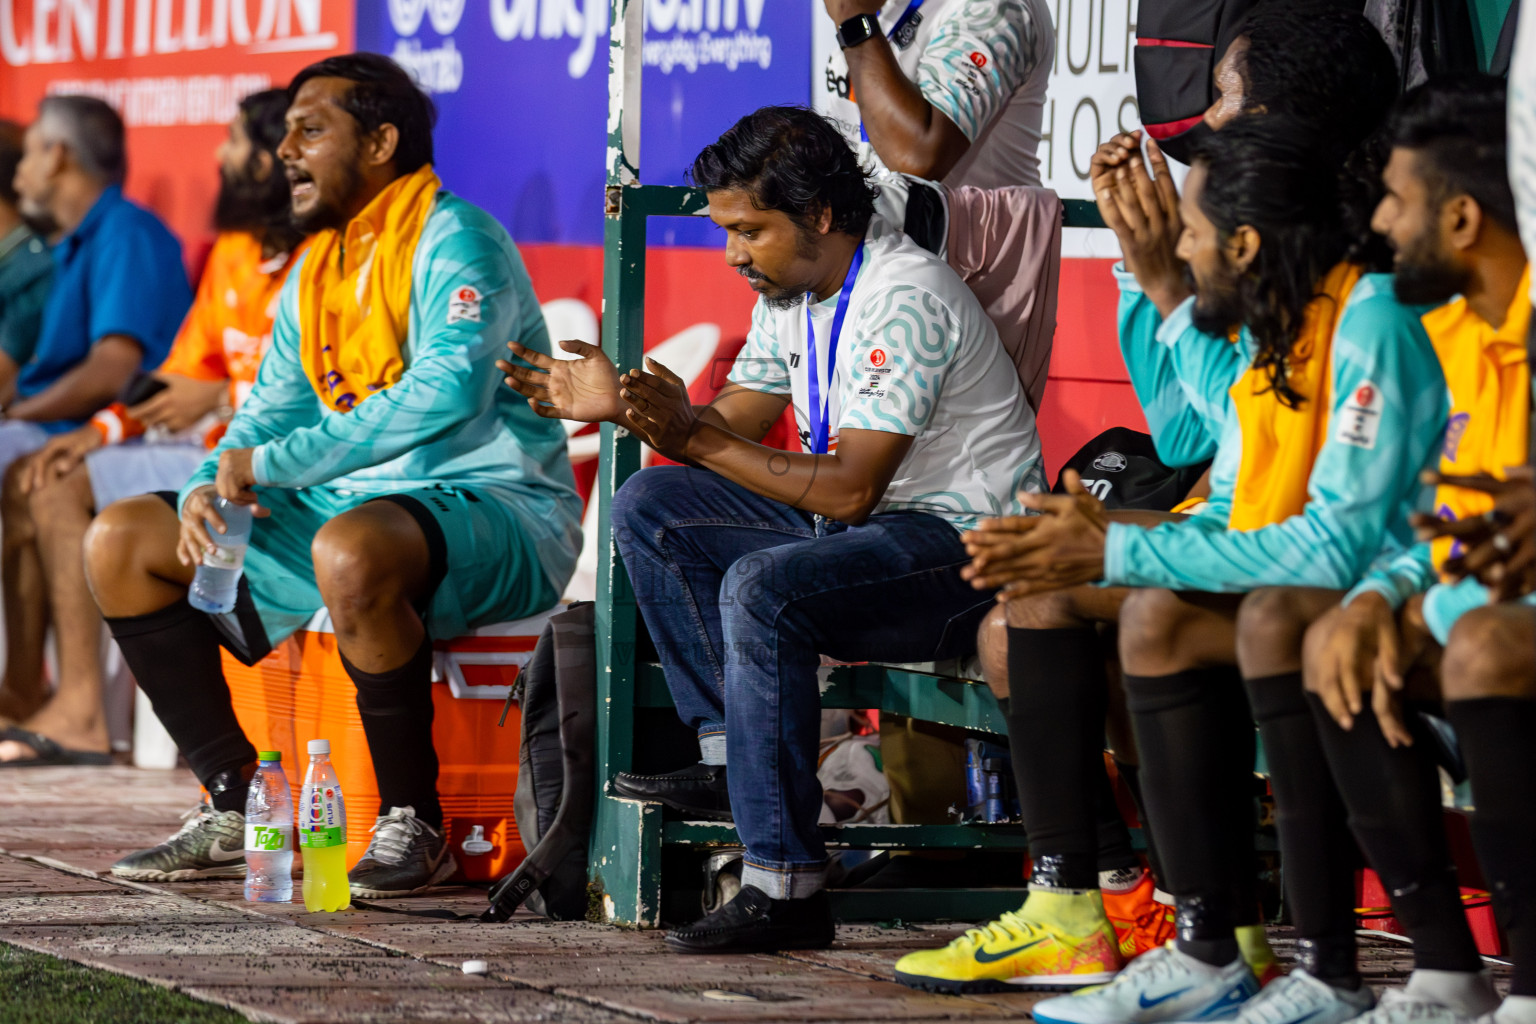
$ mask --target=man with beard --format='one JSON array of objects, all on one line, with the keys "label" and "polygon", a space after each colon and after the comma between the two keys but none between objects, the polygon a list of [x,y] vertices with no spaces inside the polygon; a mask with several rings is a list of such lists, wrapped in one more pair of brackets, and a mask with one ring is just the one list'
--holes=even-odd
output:
[{"label": "man with beard", "polygon": [[[221,186],[215,214],[217,237],[192,307],[164,365],[130,389],[148,397],[102,409],[87,425],[54,437],[17,472],[9,475],[0,511],[0,533],[16,556],[4,566],[5,607],[31,610],[11,616],[17,629],[6,636],[7,670],[0,700],[21,723],[0,733],[0,764],[105,763],[109,739],[101,705],[100,617],[85,581],[82,541],[94,513],[125,497],[183,486],[207,455],[202,430],[237,406],[253,384],[261,354],[269,344],[274,305],[301,237],[291,226],[286,181],[274,152],[283,135],[287,96],[284,90],[268,90],[244,99],[219,151]],[[57,634],[59,657],[57,682],[51,697],[42,673],[43,643],[50,623]]]},{"label": "man with beard", "polygon": [[[49,436],[73,429],[117,397],[140,370],[161,364],[191,301],[178,241],[154,215],[124,198],[121,187],[127,171],[122,120],[107,104],[90,96],[54,95],[40,101],[38,117],[25,134],[24,151],[13,178],[22,214],[43,233],[62,235],[54,249],[55,275],[35,349],[17,377],[15,398],[4,406],[6,422],[0,425],[0,471],[14,476],[26,470],[15,461],[43,446]],[[14,562],[22,556],[7,534],[4,557]],[[16,494],[14,478],[5,486]]]},{"label": "man with beard", "polygon": [[16,378],[21,366],[30,360],[41,328],[41,318],[52,281],[52,262],[45,241],[22,216],[13,181],[16,168],[22,156],[24,132],[21,126],[9,121],[0,121],[0,405],[13,398]]},{"label": "man with beard", "polygon": [[[653,361],[620,377],[600,349],[567,342],[577,361],[528,356],[534,369],[507,366],[510,381],[543,415],[619,423],[683,466],[643,469],[618,490],[612,508],[614,534],[679,713],[700,738],[701,763],[658,777],[621,772],[612,782],[614,793],[716,818],[733,818],[746,849],[740,895],[712,915],[668,935],[668,946],[683,953],[741,953],[826,946],[834,939],[831,906],[822,886],[827,857],[817,823],[823,797],[817,775],[820,659],[926,661],[968,653],[990,600],[961,581],[962,534],[990,509],[1018,508],[1015,491],[1044,489],[1034,418],[992,324],[973,295],[949,266],[873,216],[873,187],[834,124],[805,109],[768,106],[742,119],[695,159],[691,178],[708,196],[710,218],[726,231],[726,258],[760,294],[749,336],[722,394],[706,409],[693,409],[681,381]],[[790,405],[810,441],[807,452],[783,453],[757,443]],[[1107,956],[1114,949],[1111,930],[1100,941]]]},{"label": "man with beard", "polygon": [[[1336,164],[1308,132],[1294,132],[1285,122],[1244,119],[1200,142],[1181,203],[1147,176],[1138,159],[1100,204],[1121,233],[1142,237],[1181,223],[1177,253],[1193,281],[1194,295],[1179,302],[1184,272],[1176,265],[1132,261],[1137,280],[1162,317],[1155,351],[1138,353],[1132,368],[1139,381],[1173,378],[1216,442],[1210,506],[1184,520],[1149,527],[1107,520],[1098,502],[1073,480],[1072,495],[1027,501],[1044,515],[1003,526],[1005,544],[988,543],[986,523],[975,545],[977,582],[1038,593],[1089,582],[1131,588],[1120,614],[1120,658],[1142,765],[1142,785],[1167,887],[1176,900],[1177,941],[1144,955],[1101,990],[1049,1000],[1032,1008],[1037,1020],[1079,1024],[1224,1019],[1334,1023],[1368,1011],[1373,1000],[1352,966],[1337,970],[1335,942],[1352,939],[1352,906],[1345,907],[1343,936],[1336,918],[1313,915],[1320,883],[1325,910],[1340,867],[1348,880],[1352,863],[1342,855],[1322,865],[1286,838],[1287,883],[1302,944],[1302,966],[1263,994],[1233,932],[1252,898],[1254,733],[1242,686],[1230,670],[1237,657],[1234,623],[1242,593],[1283,583],[1342,590],[1361,577],[1387,542],[1407,547],[1406,517],[1419,492],[1417,477],[1437,439],[1445,402],[1438,367],[1416,315],[1393,298],[1389,276],[1362,273],[1343,222]],[[1454,890],[1448,921],[1435,922],[1472,947]],[[1268,694],[1253,691],[1262,724]],[[1277,778],[1277,806],[1290,806]]]},{"label": "man with beard", "polygon": [[[1085,929],[1078,912],[1070,925],[1056,916],[1054,892],[1095,890],[1120,937],[1125,958],[1161,948],[1174,934],[1172,908],[1155,899],[1151,873],[1111,871],[1113,847],[1102,840],[1119,816],[1103,763],[1113,630],[1130,589],[1089,584],[1045,591],[1007,588],[983,629],[981,647],[989,684],[1007,686],[1009,737],[1033,863],[1032,894],[1022,909],[939,950],[916,952],[897,964],[897,980],[920,987],[963,991],[1022,986],[1072,987],[1084,983],[1068,970],[1044,978],[993,952],[1050,935],[1052,940],[1029,948],[1036,964],[1043,948],[1058,948],[1063,962],[1072,963],[1073,933]],[[1241,124],[1258,133],[1281,123],[1337,166],[1380,124],[1397,92],[1391,54],[1377,32],[1359,13],[1333,5],[1267,3],[1252,10],[1215,70],[1216,99],[1204,119],[1216,133]],[[1190,294],[1175,247],[1179,240],[1178,201],[1156,143],[1147,144],[1159,180],[1147,179],[1137,135],[1120,135],[1101,146],[1092,163],[1092,183],[1107,223],[1114,226],[1126,262],[1115,270],[1122,290],[1118,319],[1121,349],[1162,460],[1173,466],[1195,465],[1216,454],[1227,399],[1192,398],[1157,338],[1165,314]],[[1246,890],[1238,899],[1238,943],[1254,972],[1266,979],[1278,970],[1261,924],[1254,870],[1237,873]],[[1134,746],[1117,738],[1114,760],[1148,821]],[[1219,522],[1230,502],[1231,468],[1217,463],[1204,513]],[[1012,538],[1006,523],[970,537],[998,551],[981,558],[1006,563]],[[1113,196],[1129,188],[1148,203],[1150,217],[1120,218]],[[1109,519],[1146,524],[1181,516],[1144,512],[1110,512]],[[1250,803],[1245,778],[1236,778],[1231,802],[1245,815]],[[1240,698],[1231,710],[1239,734],[1249,720]],[[1363,235],[1370,206],[1357,216]],[[1120,856],[1131,844],[1121,827]]]},{"label": "man with beard", "polygon": [[[1489,591],[1467,575],[1470,559],[1456,525],[1487,527],[1494,502],[1486,490],[1529,458],[1530,373],[1525,341],[1530,321],[1530,267],[1516,226],[1515,205],[1505,168],[1505,85],[1495,78],[1471,78],[1429,83],[1406,96],[1389,129],[1393,150],[1384,176],[1388,191],[1375,220],[1396,251],[1396,289],[1401,300],[1425,305],[1450,301],[1422,318],[1444,370],[1451,402],[1439,464],[1434,516],[1416,516],[1425,541],[1369,576],[1306,634],[1306,674],[1329,762],[1353,821],[1372,823],[1382,833],[1384,816],[1404,819],[1409,808],[1420,827],[1438,829],[1439,785],[1420,715],[1403,715],[1402,702],[1416,710],[1441,698],[1459,741],[1474,792],[1473,839],[1516,965],[1509,995],[1495,1021],[1536,1021],[1536,830],[1536,784],[1529,754],[1530,730],[1536,726],[1536,599],[1491,604]],[[1409,838],[1399,829],[1374,841],[1356,825],[1363,846],[1388,887],[1421,890],[1444,884],[1438,876],[1411,874],[1401,862],[1400,844]],[[1416,777],[1392,770],[1404,761],[1421,765]],[[1419,1019],[1452,1021],[1444,1010]],[[1469,476],[1480,488],[1457,486]]]},{"label": "man with beard", "polygon": [[[101,610],[139,684],[210,796],[181,831],[153,848],[128,854],[111,869],[118,877],[160,881],[243,874],[244,806],[257,755],[234,714],[220,664],[220,643],[250,664],[325,607],[331,614],[342,663],[352,681],[382,800],[369,849],[349,875],[354,898],[409,895],[441,882],[456,870],[444,833],[433,741],[432,640],[546,610],[559,600],[578,553],[580,505],[559,425],[541,419],[499,385],[493,362],[509,337],[535,353],[548,352],[547,332],[526,271],[509,236],[490,215],[445,191],[432,169],[432,103],[403,70],[383,56],[360,53],[326,59],[301,71],[290,86],[286,133],[276,151],[285,168],[295,227],[314,233],[279,296],[271,349],[226,434],[180,493],[129,498],[98,515],[85,541],[87,574]],[[219,500],[248,506],[255,518],[233,614],[207,616],[187,604],[187,586],[226,525]]]}]

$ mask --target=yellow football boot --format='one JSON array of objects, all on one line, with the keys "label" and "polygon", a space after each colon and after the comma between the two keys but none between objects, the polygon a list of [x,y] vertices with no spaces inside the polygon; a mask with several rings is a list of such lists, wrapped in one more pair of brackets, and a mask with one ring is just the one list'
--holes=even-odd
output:
[{"label": "yellow football boot", "polygon": [[1262,987],[1279,978],[1282,974],[1278,958],[1269,943],[1265,926],[1261,925],[1240,926],[1235,929],[1235,934],[1242,957],[1247,963]]},{"label": "yellow football boot", "polygon": [[1108,982],[1124,964],[1114,929],[1106,917],[1099,891],[1069,893],[1033,890],[1019,911],[1004,913],[997,921],[969,930],[943,948],[909,953],[895,964],[895,980],[911,987],[950,993],[1014,991],[1024,989],[1068,990]]}]

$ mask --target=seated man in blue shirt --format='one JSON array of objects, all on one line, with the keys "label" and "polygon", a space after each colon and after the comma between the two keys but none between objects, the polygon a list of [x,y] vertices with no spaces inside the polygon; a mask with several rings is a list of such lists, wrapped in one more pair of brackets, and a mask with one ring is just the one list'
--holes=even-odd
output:
[{"label": "seated man in blue shirt", "polygon": [[[14,181],[22,215],[33,225],[46,225],[63,235],[54,250],[54,284],[45,306],[36,343],[15,382],[16,397],[5,405],[0,430],[0,471],[5,501],[26,502],[20,487],[27,456],[43,446],[50,435],[76,427],[120,395],[137,373],[161,363],[191,302],[191,293],[177,240],[155,216],[124,198],[120,187],[126,171],[123,122],[107,104],[88,96],[45,97],[25,138]],[[8,531],[3,540],[18,577],[41,578],[42,569],[30,531]],[[11,689],[18,681],[9,677],[0,689],[0,725],[26,713],[29,702]],[[43,613],[35,604],[7,602],[7,633],[14,636],[29,632],[25,619]]]},{"label": "seated man in blue shirt", "polygon": [[[192,299],[178,241],[154,215],[124,198],[121,188],[126,172],[123,122],[107,104],[92,97],[59,95],[43,99],[37,119],[27,132],[15,182],[23,215],[31,222],[52,224],[62,236],[54,251],[55,277],[35,349],[16,379],[16,398],[5,407],[6,423],[0,425],[0,471],[8,470],[16,460],[40,447],[50,434],[74,428],[117,397],[140,370],[155,367],[164,359]],[[16,473],[6,481],[10,491]]]},{"label": "seated man in blue shirt", "polygon": [[21,159],[24,128],[12,122],[0,122],[0,405],[12,398],[19,368],[30,359],[40,328],[42,312],[49,293],[52,276],[52,261],[45,242],[21,214],[13,181],[16,168]]}]

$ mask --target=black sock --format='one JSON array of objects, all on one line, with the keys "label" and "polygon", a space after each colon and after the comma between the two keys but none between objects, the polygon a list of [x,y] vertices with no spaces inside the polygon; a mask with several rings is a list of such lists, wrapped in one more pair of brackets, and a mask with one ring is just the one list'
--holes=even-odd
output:
[{"label": "black sock", "polygon": [[1284,870],[1287,901],[1298,941],[1297,964],[1319,979],[1351,987],[1358,987],[1354,905],[1354,875],[1359,857],[1341,798],[1335,786],[1305,693],[1300,671],[1245,681],[1268,761]]},{"label": "black sock", "polygon": [[1475,810],[1471,818],[1471,829],[1479,859],[1492,892],[1495,910],[1509,940],[1514,967],[1510,995],[1536,996],[1536,768],[1527,745],[1536,733],[1536,700],[1504,696],[1450,702],[1445,707],[1460,739],[1473,791]]},{"label": "black sock", "polygon": [[[1427,736],[1409,747],[1390,748],[1369,705],[1356,715],[1351,730],[1340,729],[1316,695],[1307,694],[1332,774],[1349,814],[1350,827],[1358,843],[1387,889],[1395,916],[1413,940],[1414,962],[1417,969],[1474,972],[1483,968],[1466,919],[1444,827],[1438,770],[1430,755]],[[1415,715],[1407,723],[1419,733]]]},{"label": "black sock", "polygon": [[177,600],[167,607],[145,615],[104,619],[138,684],[149,699],[156,715],[185,757],[198,779],[208,788],[216,811],[237,810],[244,814],[248,779],[254,774],[257,752],[245,735],[235,715],[227,683],[222,672],[219,637],[207,615],[192,608],[185,600]]},{"label": "black sock", "polygon": [[1245,687],[1236,666],[1219,666],[1203,670],[1214,728],[1211,734],[1219,764],[1225,766],[1215,781],[1220,792],[1213,810],[1218,815],[1230,864],[1235,924],[1239,926],[1261,924],[1263,919],[1258,886],[1258,865],[1255,840],[1258,825],[1257,804],[1257,779],[1253,771],[1257,755],[1257,734]]},{"label": "black sock", "polygon": [[432,735],[434,712],[431,690],[432,648],[430,637],[424,637],[421,646],[404,665],[378,675],[361,671],[342,656],[342,664],[357,688],[357,704],[378,784],[381,816],[392,807],[412,806],[417,819],[441,831],[443,816],[436,788],[439,766]]},{"label": "black sock", "polygon": [[1097,821],[1097,870],[1101,872],[1140,868],[1141,863],[1132,845],[1129,829],[1120,811],[1108,773],[1101,768],[1095,790],[1095,805]]},{"label": "black sock", "polygon": [[[1235,763],[1244,750],[1240,738],[1223,737],[1220,730],[1231,729],[1232,696],[1219,691],[1235,686],[1229,670],[1188,670],[1157,678],[1124,674],[1127,698],[1141,760],[1143,792],[1165,869],[1163,880],[1176,901],[1179,949],[1206,962],[1224,967],[1240,955],[1232,928],[1237,924],[1237,875],[1245,866],[1233,862],[1233,820],[1237,817],[1223,802],[1230,802],[1245,777],[1251,781],[1253,762]],[[1251,808],[1241,812],[1251,818]]]},{"label": "black sock", "polygon": [[1125,783],[1131,794],[1141,826],[1148,865],[1156,886],[1166,892],[1166,886],[1141,786],[1139,764],[1130,764],[1116,759],[1115,763],[1118,774]]},{"label": "black sock", "polygon": [[1058,888],[1087,889],[1098,888],[1098,790],[1105,782],[1102,755],[1107,697],[1103,647],[1095,628],[1027,629],[1010,627],[1007,632],[1010,690],[1009,735],[1022,812],[1034,865],[1033,883]]}]

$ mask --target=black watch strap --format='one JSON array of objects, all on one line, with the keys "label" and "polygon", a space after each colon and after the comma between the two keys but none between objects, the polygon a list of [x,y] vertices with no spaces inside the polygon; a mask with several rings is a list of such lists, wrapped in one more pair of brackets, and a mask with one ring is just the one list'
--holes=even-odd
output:
[{"label": "black watch strap", "polygon": [[879,34],[881,30],[878,20],[871,14],[860,14],[843,22],[837,29],[837,39],[841,48],[846,49],[856,46]]}]

